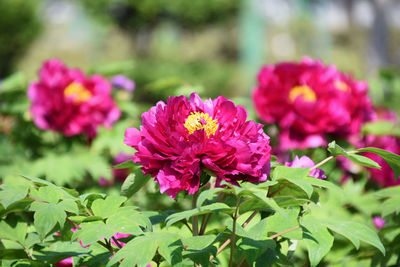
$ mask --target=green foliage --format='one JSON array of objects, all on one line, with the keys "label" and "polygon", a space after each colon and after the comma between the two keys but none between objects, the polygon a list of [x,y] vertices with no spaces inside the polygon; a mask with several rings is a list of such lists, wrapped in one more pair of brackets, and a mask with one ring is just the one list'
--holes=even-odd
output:
[{"label": "green foliage", "polygon": [[[182,266],[197,264],[204,266],[224,261],[220,257],[230,251],[234,253],[233,262],[237,264],[245,261],[250,265],[274,264],[279,265],[293,264],[302,257],[295,248],[295,243],[306,249],[311,266],[317,266],[335,247],[336,237],[331,231],[345,237],[358,249],[364,249],[360,245],[360,241],[377,248],[385,254],[385,248],[374,230],[357,220],[351,222],[351,215],[346,215],[347,192],[331,183],[308,176],[310,168],[293,168],[277,165],[273,171],[272,180],[260,184],[242,183],[240,187],[227,184],[222,188],[203,189],[199,195],[196,194],[193,209],[152,212],[141,212],[137,207],[130,205],[127,197],[94,193],[79,195],[76,191],[64,188],[42,179],[31,177],[7,179],[1,187],[1,205],[0,234],[1,242],[4,247],[1,252],[4,260],[12,261],[41,262],[45,264],[51,264],[68,257],[73,257],[75,263],[88,266],[112,266],[117,263],[121,266],[145,266],[151,262],[163,265]],[[386,189],[376,193],[374,198],[395,199],[398,192],[394,189]],[[316,191],[322,192],[323,187],[328,196],[334,197],[320,200]],[[198,236],[191,234],[196,220],[199,224]],[[138,193],[142,186],[140,181],[128,197]],[[132,163],[123,163],[116,167],[135,167]],[[332,220],[329,208],[334,205],[335,216]],[[364,199],[353,195],[356,202]],[[127,195],[123,185],[121,194]],[[395,250],[389,250],[388,254],[393,255]],[[128,234],[122,239],[118,234]],[[12,197],[9,191],[15,193],[16,197]],[[339,205],[334,199],[342,201]],[[231,249],[223,248],[233,245]]]},{"label": "green foliage", "polygon": [[0,62],[3,62],[0,66],[0,78],[10,74],[14,69],[18,59],[21,57],[32,42],[39,34],[42,27],[42,23],[38,15],[38,9],[41,2],[36,0],[27,1],[21,0],[2,0],[0,3],[0,9],[2,13],[0,17]]}]

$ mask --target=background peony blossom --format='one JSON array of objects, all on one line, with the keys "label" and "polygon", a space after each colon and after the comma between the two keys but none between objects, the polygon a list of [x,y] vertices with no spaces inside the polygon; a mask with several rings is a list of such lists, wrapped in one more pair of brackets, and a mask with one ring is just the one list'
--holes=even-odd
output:
[{"label": "background peony blossom", "polygon": [[384,227],[386,222],[385,221],[382,217],[376,216],[374,217],[373,218],[373,222],[375,227],[379,230]]},{"label": "background peony blossom", "polygon": [[129,92],[133,92],[136,86],[136,85],[134,81],[123,75],[116,75],[111,78],[111,82],[113,86],[119,89],[123,89]]},{"label": "background peony blossom", "polygon": [[351,76],[338,71],[335,66],[325,66],[319,61],[306,58],[299,63],[291,62],[263,66],[258,75],[258,83],[253,94],[253,99],[258,116],[267,123],[276,123],[280,129],[279,137],[281,149],[301,149],[321,146],[327,144],[327,134],[347,138],[358,133],[363,122],[370,120],[373,115],[372,105],[367,95],[368,86],[365,82],[354,80]]},{"label": "background peony blossom", "polygon": [[86,78],[82,71],[75,69],[68,69],[60,60],[52,59],[44,62],[39,72],[39,81],[31,83],[28,89],[28,96],[31,102],[30,110],[32,114],[35,124],[40,128],[46,130],[52,130],[60,132],[67,136],[71,136],[84,133],[91,139],[96,136],[98,126],[110,127],[120,117],[120,111],[115,104],[111,96],[111,86],[109,82],[99,75],[94,75]]},{"label": "background peony blossom", "polygon": [[221,96],[213,100],[209,99],[204,101],[194,92],[189,99],[183,96],[168,98],[167,103],[161,101],[142,115],[142,123],[140,130],[133,128],[128,128],[125,133],[125,144],[133,147],[137,150],[132,161],[142,164],[142,169],[145,174],[150,174],[160,186],[160,191],[174,198],[178,192],[185,190],[191,195],[199,189],[201,171],[207,169],[215,173],[218,184],[223,180],[236,185],[240,181],[260,182],[266,180],[270,169],[270,154],[269,137],[263,132],[262,125],[251,121],[247,121],[247,112],[243,106],[235,106],[233,102]]},{"label": "background peony blossom", "polygon": [[[314,161],[309,158],[310,157],[304,156],[300,157],[300,158],[296,155],[293,161],[291,162],[286,162],[285,165],[286,166],[294,168],[303,168],[314,167],[315,165]],[[321,179],[326,179],[326,175],[325,175],[323,170],[317,168],[310,171],[309,175],[316,178]]]}]

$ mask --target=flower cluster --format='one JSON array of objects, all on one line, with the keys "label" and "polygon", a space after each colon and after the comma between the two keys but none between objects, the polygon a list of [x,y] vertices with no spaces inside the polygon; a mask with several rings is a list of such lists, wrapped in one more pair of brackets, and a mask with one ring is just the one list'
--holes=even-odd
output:
[{"label": "flower cluster", "polygon": [[135,128],[127,128],[124,143],[137,149],[132,161],[142,164],[142,169],[145,174],[150,174],[160,184],[160,191],[174,198],[178,192],[185,190],[191,195],[199,189],[201,172],[207,170],[215,174],[218,185],[222,180],[235,185],[240,181],[261,182],[266,180],[270,170],[270,154],[269,137],[263,132],[262,125],[251,121],[246,121],[247,113],[244,107],[236,105],[231,101],[221,96],[213,100],[209,99],[204,101],[194,92],[189,99],[183,96],[169,98],[166,103],[161,101],[142,115],[142,125],[139,130]]},{"label": "flower cluster", "polygon": [[61,132],[66,136],[71,136],[84,133],[91,139],[95,137],[99,124],[110,128],[120,115],[120,111],[115,104],[111,96],[111,86],[109,82],[99,75],[94,75],[90,77],[85,77],[84,73],[77,69],[70,69],[63,64],[60,60],[52,59],[44,62],[39,72],[39,81],[31,83],[28,89],[28,96],[31,102],[30,110],[35,123],[39,128]]},{"label": "flower cluster", "polygon": [[298,63],[290,62],[264,66],[258,74],[258,84],[254,91],[253,98],[256,110],[260,118],[267,123],[276,123],[280,129],[279,140],[281,149],[303,149],[326,145],[328,135],[347,138],[358,133],[363,122],[370,120],[373,115],[372,105],[367,95],[367,83],[355,80],[350,76],[339,71],[333,66],[325,66],[319,61],[315,61],[307,58]]}]

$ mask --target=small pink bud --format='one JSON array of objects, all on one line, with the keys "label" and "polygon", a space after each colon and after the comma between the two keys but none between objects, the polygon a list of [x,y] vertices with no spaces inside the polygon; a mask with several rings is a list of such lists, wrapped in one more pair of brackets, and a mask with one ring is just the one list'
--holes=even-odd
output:
[{"label": "small pink bud", "polygon": [[385,221],[382,217],[376,216],[373,218],[373,222],[376,228],[379,230],[384,227],[385,223]]}]

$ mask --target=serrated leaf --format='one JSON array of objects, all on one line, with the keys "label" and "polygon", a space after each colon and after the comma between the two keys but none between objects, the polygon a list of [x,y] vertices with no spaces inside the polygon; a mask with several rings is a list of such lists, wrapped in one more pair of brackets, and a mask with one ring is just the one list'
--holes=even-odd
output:
[{"label": "serrated leaf", "polygon": [[186,211],[175,213],[168,216],[166,220],[167,222],[166,226],[168,227],[178,221],[185,219],[187,220],[193,216],[209,213],[213,212],[226,211],[233,211],[233,208],[232,208],[227,205],[223,203],[215,203],[208,205],[204,206],[194,209]]},{"label": "serrated leaf", "polygon": [[333,243],[334,239],[332,235],[327,228],[314,218],[310,215],[302,216],[301,223],[303,230],[303,239],[306,245],[308,252],[310,262],[311,266],[316,266],[327,253],[331,250]]},{"label": "serrated leaf", "polygon": [[360,244],[360,240],[365,242],[377,248],[385,255],[385,249],[375,231],[363,224],[356,222],[340,221],[331,219],[329,220],[320,220],[322,224],[330,229],[335,232],[342,235],[351,241],[358,250]]},{"label": "serrated leaf", "polygon": [[364,148],[361,148],[356,151],[363,152],[370,152],[376,154],[386,161],[392,169],[394,173],[395,179],[395,181],[399,179],[400,173],[400,156],[391,152],[381,149],[373,147],[368,147]]},{"label": "serrated leaf", "polygon": [[41,208],[38,208],[34,214],[34,225],[38,233],[40,238],[43,240],[47,234],[51,231],[58,222],[61,228],[63,226],[66,218],[66,214],[62,207],[56,204],[52,203],[37,203],[37,206],[41,205]]},{"label": "serrated leaf", "polygon": [[122,204],[126,201],[126,197],[120,196],[109,196],[105,199],[98,199],[94,200],[91,206],[94,215],[99,216],[103,218],[106,218],[111,215],[115,213]]},{"label": "serrated leaf", "polygon": [[143,173],[141,169],[137,169],[126,178],[121,188],[121,195],[126,196],[128,199],[132,196],[144,186],[150,179],[150,175],[143,175]]}]

